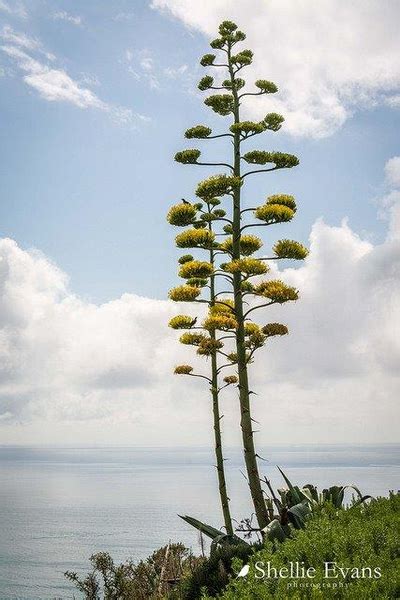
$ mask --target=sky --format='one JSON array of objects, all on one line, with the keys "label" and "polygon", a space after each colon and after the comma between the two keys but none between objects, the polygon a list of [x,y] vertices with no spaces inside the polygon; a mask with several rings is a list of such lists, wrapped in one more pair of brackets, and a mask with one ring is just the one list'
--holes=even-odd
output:
[{"label": "sky", "polygon": [[[159,445],[209,444],[211,439],[210,405],[202,383],[172,376],[174,364],[192,359],[166,324],[179,308],[167,299],[169,289],[177,284],[174,231],[164,219],[170,205],[182,198],[192,199],[196,183],[213,171],[173,163],[175,152],[188,146],[182,132],[196,123],[210,124],[217,132],[228,123],[205,107],[196,83],[205,73],[199,62],[222,19],[231,18],[247,33],[246,45],[255,51],[255,61],[246,74],[249,85],[259,77],[276,81],[280,94],[265,99],[253,98],[244,108],[246,118],[259,119],[274,110],[286,116],[283,131],[256,141],[263,147],[293,153],[300,157],[300,167],[258,179],[249,185],[250,202],[261,203],[267,194],[282,192],[295,195],[299,208],[294,221],[268,233],[267,245],[282,237],[297,239],[310,247],[310,255],[302,265],[282,265],[275,275],[298,287],[301,298],[295,305],[271,310],[262,318],[287,322],[292,335],[263,349],[251,374],[255,389],[254,412],[262,425],[258,443],[377,443],[397,441],[400,349],[399,342],[400,172],[400,44],[397,28],[400,12],[397,0],[307,1],[293,4],[290,0],[209,0],[84,1],[0,0],[0,180],[0,443],[61,443]],[[225,440],[230,444],[239,443],[237,400],[232,390],[223,397]],[[207,155],[230,156],[226,143],[204,144]]]}]

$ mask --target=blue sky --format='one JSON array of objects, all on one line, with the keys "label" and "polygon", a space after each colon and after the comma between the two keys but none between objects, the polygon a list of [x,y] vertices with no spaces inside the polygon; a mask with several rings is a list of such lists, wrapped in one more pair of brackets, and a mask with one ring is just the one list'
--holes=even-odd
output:
[{"label": "blue sky", "polygon": [[[202,385],[172,376],[174,365],[194,359],[166,324],[181,309],[167,299],[168,290],[177,284],[175,232],[164,220],[169,207],[183,197],[191,200],[197,183],[216,171],[174,163],[173,156],[179,150],[196,145],[183,140],[184,129],[199,123],[209,124],[217,132],[230,123],[208,110],[195,86],[205,70],[197,64],[222,19],[232,18],[245,30],[256,57],[245,79],[267,78],[277,83],[281,92],[273,97],[251,99],[243,111],[244,118],[259,119],[274,110],[287,118],[281,133],[260,135],[249,149],[279,150],[299,155],[300,167],[255,178],[248,186],[244,203],[257,206],[271,193],[295,194],[299,208],[294,221],[270,230],[264,238],[266,248],[281,237],[296,239],[310,246],[310,256],[295,268],[282,263],[272,268],[271,274],[300,289],[300,300],[291,306],[273,307],[259,318],[287,323],[292,335],[263,349],[251,379],[259,395],[254,399],[254,416],[263,424],[258,443],[345,442],[397,441],[400,349],[398,333],[400,309],[400,39],[398,35],[400,8],[397,0],[344,1],[238,0],[168,0],[124,1],[0,0],[0,180],[0,432],[5,443],[70,443],[162,445],[211,443],[210,416]],[[226,415],[225,436],[227,444],[239,444],[237,404],[228,393],[222,400]],[[205,157],[227,159],[230,146],[221,141],[198,143]]]},{"label": "blue sky", "polygon": [[[23,82],[15,62],[3,53],[0,59],[4,75],[0,79],[2,120],[0,154],[2,197],[0,212],[1,235],[12,237],[24,248],[37,247],[70,275],[72,290],[94,301],[104,301],[128,291],[156,298],[164,298],[175,277],[173,233],[163,220],[168,206],[182,196],[190,198],[196,182],[209,174],[208,170],[177,165],[171,159],[177,150],[187,146],[182,134],[187,127],[200,122],[215,123],[216,128],[224,126],[224,119],[213,117],[195,92],[200,70],[198,59],[206,49],[206,37],[169,16],[149,7],[149,2],[57,2],[31,1],[27,19],[0,11],[3,24],[41,41],[45,50],[56,56],[55,64],[110,105],[124,107],[147,117],[149,121],[134,119],[131,124],[116,122],[107,112],[90,108],[82,109],[68,102],[47,101]],[[357,111],[333,135],[321,139],[293,138],[285,133],[263,138],[263,146],[297,153],[302,165],[288,173],[262,178],[254,185],[254,196],[261,199],[272,190],[294,193],[302,206],[292,230],[294,236],[306,242],[313,222],[321,215],[329,224],[337,224],[347,215],[353,228],[377,241],[382,239],[384,226],[377,218],[373,199],[381,193],[383,164],[398,151],[400,112],[389,107],[374,107]],[[152,82],[140,64],[146,59],[150,61]],[[59,17],[63,12],[71,18],[81,18],[80,25]],[[209,146],[203,150],[214,156],[217,148]],[[265,76],[269,78],[268,59],[265,55]]]}]

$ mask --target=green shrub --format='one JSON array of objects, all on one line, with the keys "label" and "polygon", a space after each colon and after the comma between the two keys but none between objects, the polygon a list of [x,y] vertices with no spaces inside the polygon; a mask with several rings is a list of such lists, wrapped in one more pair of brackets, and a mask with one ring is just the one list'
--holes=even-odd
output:
[{"label": "green shrub", "polygon": [[190,576],[183,580],[179,588],[179,594],[171,597],[186,600],[195,600],[202,597],[202,592],[212,595],[218,594],[226,587],[234,573],[232,569],[232,560],[237,559],[246,562],[254,552],[256,548],[243,544],[238,545],[224,546],[218,548],[212,552],[209,558],[198,566]]},{"label": "green shrub", "polygon": [[[327,506],[319,510],[310,520],[304,530],[297,531],[292,538],[275,547],[269,542],[266,547],[254,554],[249,561],[250,569],[246,577],[231,580],[225,592],[219,598],[226,600],[285,600],[289,599],[298,600],[309,599],[386,600],[400,598],[400,496],[393,494],[389,497],[371,501],[367,506],[354,506],[346,510],[338,510],[331,506]],[[259,577],[262,573],[256,569],[256,564],[267,567],[269,561],[272,575],[272,567],[277,569],[298,563],[306,568],[314,567],[316,571],[315,577],[302,579],[276,578],[256,579],[256,573]],[[336,563],[337,567],[349,568],[347,575],[334,578],[324,578],[324,563]],[[243,562],[235,559],[232,563],[238,572]],[[354,577],[356,567],[359,571],[359,578]],[[380,577],[374,572],[375,568],[379,569]],[[202,595],[204,600],[213,596]],[[360,570],[364,567],[364,573]]]}]

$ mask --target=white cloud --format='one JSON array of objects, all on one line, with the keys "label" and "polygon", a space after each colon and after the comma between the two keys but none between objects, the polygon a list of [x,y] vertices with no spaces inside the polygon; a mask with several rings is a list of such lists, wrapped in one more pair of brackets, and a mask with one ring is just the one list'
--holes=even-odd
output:
[{"label": "white cloud", "polygon": [[0,0],[0,10],[1,10],[12,16],[16,16],[23,19],[27,18],[27,13],[25,8],[23,4],[19,2],[16,3],[11,6],[9,3],[4,0]]},{"label": "white cloud", "polygon": [[204,0],[200,3],[194,3],[189,0],[152,0],[151,6],[156,9],[168,11],[181,20],[189,27],[202,31],[211,39],[216,36],[217,26],[223,19],[233,19],[247,34],[249,47],[255,51],[254,66],[248,70],[248,82],[260,77],[276,81],[281,93],[266,100],[250,99],[248,111],[255,118],[263,117],[267,111],[275,110],[284,114],[287,120],[286,128],[291,134],[318,137],[332,135],[357,109],[380,105],[399,106],[400,93],[400,39],[398,35],[398,23],[400,19],[400,4],[395,0],[383,2],[379,0],[342,2],[336,0],[297,2],[290,0],[241,0]]},{"label": "white cloud", "polygon": [[83,22],[83,21],[81,16],[75,16],[70,14],[65,11],[59,11],[53,14],[53,19],[56,20],[62,20],[67,22],[76,26],[82,26]]},{"label": "white cloud", "polygon": [[128,22],[132,20],[135,16],[135,13],[133,12],[119,12],[113,17],[113,21],[118,22]]},{"label": "white cloud", "polygon": [[175,68],[171,67],[168,67],[163,70],[164,75],[168,77],[168,78],[175,79],[183,75],[187,72],[188,68],[189,67],[185,64]]},{"label": "white cloud", "polygon": [[388,160],[385,166],[385,173],[388,183],[394,187],[400,188],[400,156],[395,156]]},{"label": "white cloud", "polygon": [[[98,306],[70,293],[66,275],[39,252],[21,250],[13,240],[0,241],[0,410],[3,440],[11,441],[82,441],[94,443],[130,443],[152,445],[206,443],[212,435],[207,392],[201,382],[171,375],[174,364],[193,361],[193,352],[177,343],[177,334],[166,327],[169,318],[180,310],[175,304],[128,294]],[[258,356],[252,371],[252,386],[258,395],[253,397],[255,416],[261,424],[258,442],[262,444],[273,442],[389,442],[397,439],[400,347],[400,198],[398,194],[388,206],[389,234],[382,244],[374,245],[358,236],[345,221],[336,228],[318,220],[313,226],[310,238],[311,254],[300,268],[277,269],[272,274],[299,288],[301,295],[298,303],[267,309],[260,317],[261,323],[277,321],[289,324],[290,336],[272,341]],[[228,390],[223,398],[224,424],[227,443],[239,442],[236,393]],[[182,312],[190,314],[192,307],[184,306]]]},{"label": "white cloud", "polygon": [[145,48],[139,51],[134,51],[131,49],[126,49],[124,58],[121,62],[127,64],[128,72],[138,81],[142,80],[146,82],[152,90],[159,90],[167,80],[173,80],[186,77],[188,81],[192,78],[188,72],[188,65],[184,64],[177,67],[170,66],[162,68],[154,58],[150,50]]},{"label": "white cloud", "polygon": [[[86,85],[90,84],[88,76],[84,76],[81,82],[74,80],[65,70],[53,67],[43,62],[42,55],[52,62],[56,60],[55,56],[45,51],[40,41],[23,33],[15,32],[10,26],[5,26],[0,34],[1,38],[7,43],[0,48],[12,60],[24,74],[22,79],[26,84],[37,91],[41,98],[51,102],[65,102],[82,109],[92,108],[107,112],[112,119],[123,124],[128,124],[132,125],[138,121],[146,119],[143,115],[138,114],[127,108],[113,105],[102,100]],[[31,56],[36,51],[40,58]]]}]

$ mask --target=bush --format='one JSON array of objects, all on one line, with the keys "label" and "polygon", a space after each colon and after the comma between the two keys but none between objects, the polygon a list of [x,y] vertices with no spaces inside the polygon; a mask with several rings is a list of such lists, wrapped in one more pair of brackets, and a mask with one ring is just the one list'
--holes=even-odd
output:
[{"label": "bush", "polygon": [[212,596],[222,591],[227,585],[234,574],[232,567],[233,560],[236,559],[246,562],[256,549],[246,544],[240,545],[223,546],[213,551],[208,559],[199,565],[190,576],[183,580],[179,587],[179,591],[176,596],[172,593],[171,600],[176,598],[180,600],[195,600],[202,597],[202,593],[206,593]]},{"label": "bush", "polygon": [[[308,522],[306,529],[295,532],[294,537],[281,544],[277,543],[275,547],[270,543],[252,556],[249,562],[250,569],[246,576],[231,581],[226,590],[219,598],[223,600],[285,600],[289,598],[295,600],[311,599],[384,600],[400,598],[400,496],[392,494],[389,498],[382,498],[371,501],[369,505],[352,507],[346,510],[338,510],[331,506],[326,506],[318,511]],[[256,562],[260,568],[264,565],[266,573],[270,563],[270,574],[275,575],[271,568],[279,569],[298,563],[303,568],[315,567],[315,578],[289,578],[275,577],[256,579],[256,574],[260,577],[262,573],[256,569]],[[326,578],[324,572],[325,563],[336,563],[337,567],[350,570],[343,577],[337,568],[337,578]],[[237,573],[243,564],[241,560],[234,560],[233,565]],[[204,600],[213,596],[202,595]]]}]

